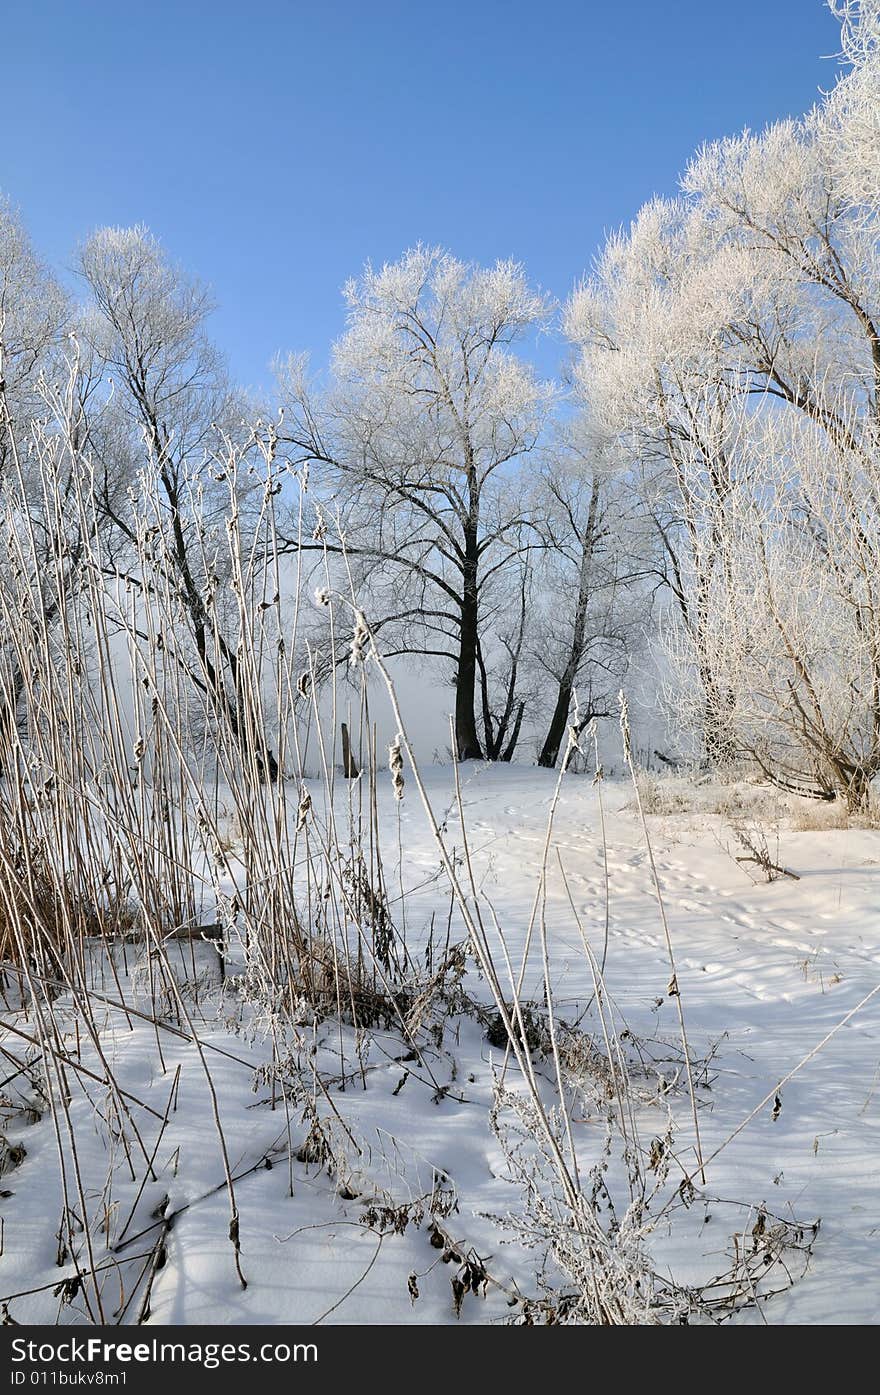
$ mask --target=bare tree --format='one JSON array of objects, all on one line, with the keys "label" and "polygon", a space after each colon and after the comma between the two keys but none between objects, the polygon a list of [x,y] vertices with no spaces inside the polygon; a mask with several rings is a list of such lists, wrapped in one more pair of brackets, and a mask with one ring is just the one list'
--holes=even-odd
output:
[{"label": "bare tree", "polygon": [[[90,348],[114,382],[116,429],[93,445],[99,464],[99,496],[103,513],[115,531],[118,567],[134,564],[128,579],[145,584],[138,558],[163,569],[174,586],[193,652],[188,660],[182,643],[169,648],[266,778],[277,778],[277,762],[256,714],[245,709],[235,636],[224,626],[215,571],[224,548],[211,545],[211,531],[224,528],[227,509],[246,509],[254,489],[243,458],[232,501],[223,459],[245,456],[250,429],[243,423],[244,399],[230,387],[222,360],[204,332],[211,303],[204,288],[171,263],[156,240],[143,228],[105,228],[91,237],[81,251],[80,265],[92,297],[84,329]],[[138,476],[147,501],[119,500],[114,489],[121,453],[141,462]],[[142,521],[150,510],[154,518],[145,535]]]},{"label": "bare tree", "polygon": [[511,761],[521,738],[526,709],[538,698],[528,665],[530,639],[534,622],[535,594],[533,557],[535,544],[524,542],[510,566],[497,574],[489,602],[484,595],[477,651],[480,701],[485,754],[488,760]]},{"label": "bare tree", "polygon": [[[295,458],[310,465],[312,487],[332,499],[341,516],[349,560],[359,568],[359,584],[372,586],[373,628],[387,633],[387,651],[439,659],[454,664],[455,733],[460,759],[480,758],[485,750],[477,729],[476,702],[481,655],[487,657],[483,622],[496,591],[531,544],[525,534],[531,523],[522,476],[525,461],[537,443],[553,393],[511,349],[529,327],[542,325],[549,311],[545,298],[530,289],[521,266],[503,261],[487,269],[464,264],[440,249],[418,247],[379,271],[369,267],[346,287],[350,327],[335,347],[332,386],[319,405],[311,401],[300,360],[287,365],[285,436]],[[515,721],[504,700],[500,719],[487,717],[493,749]]]},{"label": "bare tree", "polygon": [[637,538],[640,528],[634,516],[632,484],[624,478],[617,455],[582,416],[560,428],[546,461],[541,490],[543,525],[547,547],[537,560],[536,588],[541,597],[530,638],[532,663],[541,673],[544,692],[550,682],[551,715],[539,748],[538,765],[554,768],[565,740],[575,697],[579,729],[611,711],[628,663],[634,627],[633,586],[639,574]]},{"label": "bare tree", "polygon": [[723,281],[716,280],[717,261],[701,209],[690,210],[681,200],[654,200],[643,208],[627,233],[610,238],[592,278],[575,292],[566,308],[565,331],[579,349],[574,382],[593,430],[615,443],[653,531],[653,542],[644,549],[642,567],[670,593],[693,652],[702,692],[703,721],[698,741],[709,764],[725,763],[732,754],[725,726],[725,705],[704,641],[710,598],[720,566],[718,515],[731,484],[731,463],[725,445],[725,419],[731,397],[748,389],[746,377],[720,350],[718,333],[734,268],[728,263]]}]

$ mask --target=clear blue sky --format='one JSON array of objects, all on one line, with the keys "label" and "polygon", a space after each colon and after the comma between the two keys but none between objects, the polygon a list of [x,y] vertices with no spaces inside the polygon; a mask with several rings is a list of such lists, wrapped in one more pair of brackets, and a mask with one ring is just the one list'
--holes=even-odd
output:
[{"label": "clear blue sky", "polygon": [[339,287],[366,260],[390,260],[418,240],[443,243],[465,259],[516,256],[542,286],[561,297],[588,267],[606,231],[628,221],[651,193],[671,193],[688,156],[700,141],[803,111],[834,79],[838,26],[819,0],[363,0],[148,0],[6,0],[0,6],[5,51],[0,187],[20,208],[44,257],[62,270],[78,242],[98,224],[146,222],[180,261],[210,283],[221,306],[213,330],[240,380],[265,384],[268,362],[277,350],[308,348],[320,364],[343,323]]}]

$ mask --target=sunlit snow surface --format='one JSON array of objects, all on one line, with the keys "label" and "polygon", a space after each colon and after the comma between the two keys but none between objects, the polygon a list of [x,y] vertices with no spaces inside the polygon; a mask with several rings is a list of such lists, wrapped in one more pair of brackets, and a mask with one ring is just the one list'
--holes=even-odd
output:
[{"label": "sunlit snow surface", "polygon": [[[458,1017],[447,1027],[441,1051],[425,1050],[433,1082],[418,1062],[402,1063],[400,1036],[378,1030],[363,1046],[363,1075],[351,1030],[324,1021],[314,1037],[333,1107],[355,1140],[347,1178],[288,1157],[286,1106],[254,1072],[271,1057],[271,1041],[251,1006],[208,989],[195,1007],[203,1041],[239,1059],[206,1050],[236,1184],[245,1290],[237,1282],[228,1238],[229,1208],[204,1068],[191,1043],[161,1033],[161,1061],[152,1025],[106,1007],[101,1043],[121,1086],[156,1113],[129,1102],[148,1154],[154,1148],[179,1065],[179,1088],[153,1164],[157,1177],[138,1198],[128,1237],[154,1225],[153,1210],[167,1196],[166,1215],[180,1210],[167,1237],[167,1259],[152,1283],[149,1323],[505,1322],[511,1312],[505,1292],[490,1285],[485,1297],[468,1294],[454,1316],[449,1267],[429,1241],[430,1220],[380,1238],[361,1218],[378,1189],[401,1204],[430,1192],[440,1176],[459,1202],[443,1224],[462,1250],[474,1250],[501,1284],[537,1296],[540,1253],[524,1248],[493,1220],[522,1204],[489,1123],[493,1072],[503,1060],[474,1019]],[[692,1050],[700,1058],[714,1048],[712,1089],[701,1093],[703,1152],[709,1157],[775,1085],[880,981],[880,831],[780,832],[778,859],[800,878],[752,882],[724,816],[712,813],[710,793],[699,788],[686,812],[649,818]],[[732,1231],[744,1225],[738,1201],[821,1226],[806,1277],[762,1308],[763,1321],[874,1323],[880,1311],[880,994],[781,1090],[781,1110],[767,1106],[708,1166],[707,1204],[697,1200],[680,1232],[657,1236],[662,1265],[723,1271]],[[606,782],[611,913],[606,972],[608,990],[635,1036],[677,1043],[678,1022],[645,843],[628,786]],[[534,902],[555,775],[537,770],[467,766],[463,793],[475,875],[516,959]],[[597,794],[588,778],[572,776],[563,783],[549,862],[547,921],[552,978],[561,1016],[573,1021],[592,994],[592,983],[559,868],[558,851],[584,931],[601,954],[605,899]],[[0,1179],[3,1235],[0,1298],[60,1282],[74,1270],[55,1265],[61,1202],[57,1140],[48,1114],[30,1125],[13,1111],[5,1134],[27,1150],[23,1163]],[[401,806],[382,792],[387,878],[396,921],[415,957],[432,916],[445,930],[450,896],[416,791],[409,778]],[[86,1199],[93,1219],[109,1201],[108,1231],[117,1239],[137,1196],[145,1165],[134,1153],[135,1184],[105,1119],[110,1114],[106,1086],[74,1078],[70,1110]],[[136,1284],[156,1237],[155,1228],[103,1270],[106,1320],[137,1321],[143,1287]],[[89,1321],[80,1299],[65,1304],[49,1288],[8,1302],[17,1322]],[[439,819],[447,819],[449,843],[462,851],[450,769],[437,767],[424,777]],[[681,1159],[692,1168],[692,1136],[685,1097],[673,1100]],[[596,1120],[575,1121],[576,1143],[588,1159],[602,1133]],[[540,996],[540,956],[535,948],[525,988]],[[289,1125],[295,1149],[306,1133],[296,1109]],[[471,968],[468,989],[486,1002],[489,991]],[[136,1006],[145,985],[128,977],[122,986]],[[111,1259],[100,1234],[94,1243],[96,1265]],[[210,980],[212,950],[202,947],[199,961]],[[20,1056],[24,1044],[9,1034],[2,1043]],[[399,818],[404,867],[396,864]],[[66,1050],[76,1046],[72,1016]],[[80,1040],[83,1063],[95,1054]],[[735,1320],[761,1321],[753,1310]],[[20,1015],[8,1021],[33,1031]]]}]

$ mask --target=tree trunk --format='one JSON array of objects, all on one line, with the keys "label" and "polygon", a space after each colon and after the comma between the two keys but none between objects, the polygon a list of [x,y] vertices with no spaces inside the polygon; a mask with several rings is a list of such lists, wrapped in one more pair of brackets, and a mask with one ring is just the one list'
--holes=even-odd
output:
[{"label": "tree trunk", "polygon": [[722,697],[712,675],[705,664],[700,664],[700,670],[702,686],[706,697],[703,722],[703,740],[706,765],[713,770],[722,770],[733,763],[736,755],[736,744],[730,729],[729,713],[734,705],[733,695],[729,692]]},{"label": "tree trunk", "polygon": [[547,768],[555,768],[566,729],[572,696],[572,684],[560,681],[557,698],[549,728],[539,755],[538,762],[539,766]]},{"label": "tree trunk", "polygon": [[844,796],[848,812],[853,813],[864,812],[870,804],[871,778],[863,768],[854,768],[848,775],[845,782]]},{"label": "tree trunk", "polygon": [[572,630],[572,639],[567,662],[559,683],[556,702],[548,731],[538,759],[539,767],[555,768],[566,730],[576,677],[585,652],[586,623],[590,597],[590,580],[595,542],[599,499],[599,482],[594,480],[591,495],[588,521],[583,534],[578,593]]},{"label": "tree trunk", "polygon": [[461,616],[459,653],[456,678],[455,725],[457,756],[458,760],[483,759],[483,753],[477,731],[475,711],[478,641],[478,598],[477,575],[479,557],[476,504],[472,498],[470,515],[465,530],[465,550],[462,592],[460,604]]},{"label": "tree trunk", "polygon": [[359,773],[357,765],[352,756],[349,730],[347,723],[343,722],[341,726],[343,773],[347,779],[356,779]]},{"label": "tree trunk", "polygon": [[475,712],[475,697],[477,666],[477,624],[476,605],[469,606],[466,600],[462,607],[461,637],[456,682],[455,705],[455,729],[458,760],[483,759],[483,753],[477,731]]},{"label": "tree trunk", "polygon": [[525,707],[525,702],[520,700],[519,706],[510,739],[507,745],[499,757],[502,763],[510,763],[512,759],[519,740],[523,719]]}]

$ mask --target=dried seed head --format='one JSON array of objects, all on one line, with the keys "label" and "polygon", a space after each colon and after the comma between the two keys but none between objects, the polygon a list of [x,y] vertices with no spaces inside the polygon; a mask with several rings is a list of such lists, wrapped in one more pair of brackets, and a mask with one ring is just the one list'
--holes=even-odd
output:
[{"label": "dried seed head", "polygon": [[318,588],[314,593],[316,603],[321,606],[330,606],[331,602],[331,592],[325,588]]},{"label": "dried seed head", "polygon": [[398,732],[389,748],[389,766],[395,798],[401,801],[404,791],[403,760],[401,746],[402,735]]},{"label": "dried seed head", "polygon": [[357,609],[355,613],[355,626],[350,650],[349,663],[353,668],[364,662],[366,658],[366,647],[370,638],[370,633],[363,613]]},{"label": "dried seed head", "polygon": [[304,784],[301,788],[300,800],[297,813],[296,832],[301,831],[305,826],[307,818],[311,810],[312,802],[310,793]]},{"label": "dried seed head", "polygon": [[311,679],[308,671],[303,671],[300,675],[297,682],[297,690],[300,696],[304,697],[308,697],[311,687]]},{"label": "dried seed head", "polygon": [[620,728],[623,742],[624,756],[628,763],[632,761],[631,735],[629,722],[628,705],[625,693],[621,688],[618,697],[620,712]]}]

